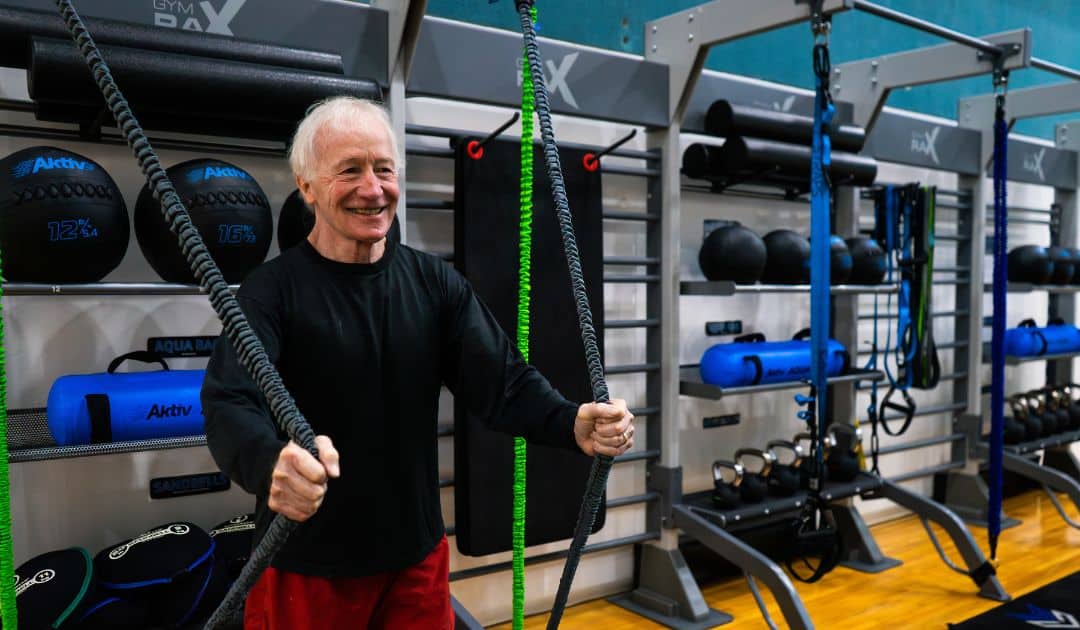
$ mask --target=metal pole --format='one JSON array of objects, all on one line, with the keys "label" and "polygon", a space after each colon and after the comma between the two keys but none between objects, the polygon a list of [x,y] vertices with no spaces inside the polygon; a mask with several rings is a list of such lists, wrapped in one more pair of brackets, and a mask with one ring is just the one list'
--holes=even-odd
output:
[{"label": "metal pole", "polygon": [[903,13],[862,0],[849,0],[853,8],[926,32],[930,33],[993,55],[997,55],[1003,52],[1001,48],[985,41],[926,21]]},{"label": "metal pole", "polygon": [[1080,71],[1041,59],[1032,57],[1029,64],[1033,67],[1075,80],[1080,80]]}]

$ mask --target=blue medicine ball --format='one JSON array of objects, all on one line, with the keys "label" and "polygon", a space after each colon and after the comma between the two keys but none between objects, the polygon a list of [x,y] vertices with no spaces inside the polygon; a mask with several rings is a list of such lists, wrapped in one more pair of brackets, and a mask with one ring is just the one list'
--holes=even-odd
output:
[{"label": "blue medicine ball", "polygon": [[119,265],[128,247],[130,231],[127,207],[116,184],[101,166],[88,158],[63,149],[46,146],[35,146],[18,151],[0,161],[0,242],[3,276],[8,282],[86,283],[99,281]]}]

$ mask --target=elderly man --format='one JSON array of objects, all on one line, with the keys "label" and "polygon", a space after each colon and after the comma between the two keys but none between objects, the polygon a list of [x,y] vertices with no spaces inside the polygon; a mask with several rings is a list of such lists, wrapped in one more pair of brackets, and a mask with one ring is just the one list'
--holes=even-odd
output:
[{"label": "elderly man", "polygon": [[307,239],[249,274],[238,294],[240,304],[317,437],[319,461],[278,432],[262,395],[239,363],[231,343],[219,342],[208,365],[202,395],[209,448],[221,469],[257,499],[258,537],[276,512],[301,523],[247,598],[245,617],[246,629],[355,628],[452,628],[448,578],[449,553],[439,501],[436,423],[440,390],[444,384],[497,430],[543,444],[615,456],[632,447],[634,426],[625,402],[575,404],[566,400],[522,357],[462,276],[443,261],[386,238],[395,217],[402,157],[386,111],[374,103],[340,96],[313,107],[298,128],[288,157],[300,191],[317,218]]}]

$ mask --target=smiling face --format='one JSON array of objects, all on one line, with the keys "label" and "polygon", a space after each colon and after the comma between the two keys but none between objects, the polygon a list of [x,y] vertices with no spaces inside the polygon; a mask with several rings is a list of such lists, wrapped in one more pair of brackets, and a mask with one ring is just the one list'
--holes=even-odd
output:
[{"label": "smiling face", "polygon": [[324,256],[346,262],[375,262],[385,249],[385,239],[394,219],[399,193],[395,155],[388,128],[373,117],[367,117],[364,124],[355,124],[343,129],[334,125],[326,125],[316,133],[314,145],[316,160],[311,182],[297,176],[298,187],[305,200],[315,211],[316,223],[308,239]]}]

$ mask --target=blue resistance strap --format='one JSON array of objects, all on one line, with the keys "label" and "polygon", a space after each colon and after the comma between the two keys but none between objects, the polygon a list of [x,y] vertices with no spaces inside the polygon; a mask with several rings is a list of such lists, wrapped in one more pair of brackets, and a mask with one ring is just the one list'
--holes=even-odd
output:
[{"label": "blue resistance strap", "polygon": [[[831,162],[831,142],[828,133],[828,127],[835,113],[835,108],[824,89],[828,77],[817,71],[811,166],[811,349],[812,356],[811,378],[815,394],[815,406],[819,417],[827,411],[827,385],[828,343],[830,328],[830,234],[831,199],[827,171]],[[828,66],[828,47],[819,44],[814,47],[815,70]],[[821,465],[822,449],[816,449],[817,466]],[[823,422],[818,422],[819,430],[824,430]]]},{"label": "blue resistance strap", "polygon": [[991,352],[991,422],[989,460],[989,485],[988,532],[991,560],[996,559],[997,544],[1001,529],[1001,519],[1003,495],[1004,379],[1005,364],[1004,343],[1006,317],[1007,259],[1007,197],[1006,193],[1007,163],[1007,127],[1004,108],[1004,95],[997,96],[994,129],[993,174],[994,194],[993,283],[993,306]]}]

